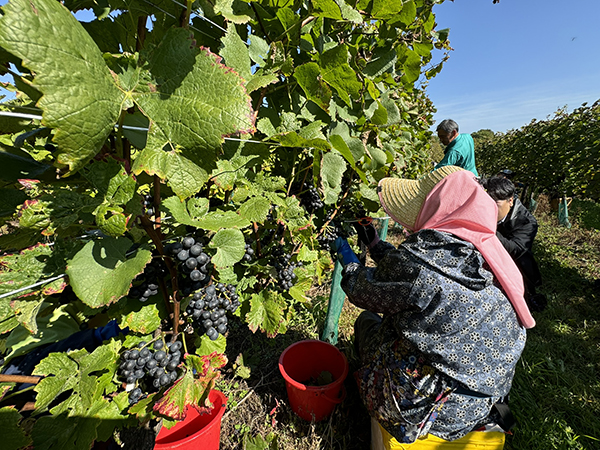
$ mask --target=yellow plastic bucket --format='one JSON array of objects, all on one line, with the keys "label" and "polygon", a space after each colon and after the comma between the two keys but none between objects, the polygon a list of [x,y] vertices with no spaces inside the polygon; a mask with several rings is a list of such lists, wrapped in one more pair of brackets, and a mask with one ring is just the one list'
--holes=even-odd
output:
[{"label": "yellow plastic bucket", "polygon": [[372,423],[372,433],[379,431],[379,436],[373,436],[372,441],[372,450],[503,450],[505,441],[505,433],[496,431],[474,431],[469,433],[464,437],[454,441],[447,441],[430,434],[427,435],[411,444],[404,444],[400,443],[385,430],[380,424],[376,423],[376,425]]}]

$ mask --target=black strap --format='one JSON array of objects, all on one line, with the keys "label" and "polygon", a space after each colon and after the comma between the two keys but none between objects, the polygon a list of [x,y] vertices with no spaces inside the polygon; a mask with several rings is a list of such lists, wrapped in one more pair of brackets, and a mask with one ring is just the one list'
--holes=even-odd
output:
[{"label": "black strap", "polygon": [[496,412],[498,416],[497,421],[499,426],[506,432],[510,431],[516,424],[516,420],[510,409],[506,400],[501,400],[493,405],[492,410]]}]

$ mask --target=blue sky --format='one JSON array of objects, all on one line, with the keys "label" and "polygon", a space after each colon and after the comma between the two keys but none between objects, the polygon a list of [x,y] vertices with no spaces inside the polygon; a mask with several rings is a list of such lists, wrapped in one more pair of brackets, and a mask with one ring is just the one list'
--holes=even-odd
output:
[{"label": "blue sky", "polygon": [[438,111],[434,116],[436,124],[446,118],[453,118],[459,125],[460,131],[468,133],[483,129],[503,132],[524,126],[534,118],[543,120],[565,105],[570,112],[585,102],[591,104],[600,98],[600,46],[598,42],[598,19],[600,15],[600,0],[501,0],[496,5],[490,0],[446,0],[443,4],[435,6],[437,29],[450,28],[449,41],[454,50],[440,73],[425,88]]},{"label": "blue sky", "polygon": [[[568,112],[586,102],[591,104],[600,97],[600,46],[597,41],[600,0],[501,0],[496,5],[490,0],[448,0],[434,7],[437,19],[437,29],[450,28],[449,40],[453,49],[441,72],[429,82],[426,89],[438,112],[433,116],[437,123],[446,118],[453,118],[459,125],[460,131],[470,133],[485,128],[503,132],[526,125],[534,118],[544,120],[560,108],[567,107]],[[437,61],[441,58],[441,52],[436,52]],[[8,1],[0,0],[0,6]]]}]

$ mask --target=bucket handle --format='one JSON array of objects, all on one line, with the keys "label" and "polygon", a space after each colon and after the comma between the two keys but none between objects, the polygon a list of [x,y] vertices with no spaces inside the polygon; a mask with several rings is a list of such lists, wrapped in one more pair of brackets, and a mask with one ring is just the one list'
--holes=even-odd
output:
[{"label": "bucket handle", "polygon": [[334,404],[339,404],[345,400],[347,393],[345,386],[345,385],[342,384],[342,393],[340,398],[332,398],[327,395],[328,394],[322,393],[322,397]]}]

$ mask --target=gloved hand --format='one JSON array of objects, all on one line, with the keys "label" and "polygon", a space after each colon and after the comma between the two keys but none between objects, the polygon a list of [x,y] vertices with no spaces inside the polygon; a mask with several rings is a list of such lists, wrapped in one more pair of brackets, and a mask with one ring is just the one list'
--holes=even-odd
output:
[{"label": "gloved hand", "polygon": [[366,245],[370,249],[380,241],[379,236],[377,231],[373,224],[369,223],[364,225],[359,221],[352,223],[357,232],[358,237],[359,241]]},{"label": "gloved hand", "polygon": [[338,236],[333,245],[333,247],[337,253],[338,258],[344,267],[349,264],[355,262],[360,263],[358,258],[351,248],[346,239]]}]

